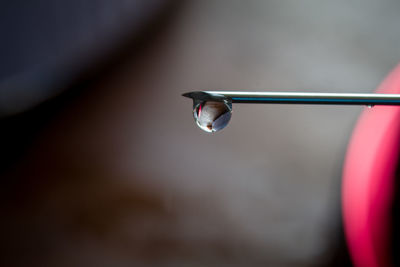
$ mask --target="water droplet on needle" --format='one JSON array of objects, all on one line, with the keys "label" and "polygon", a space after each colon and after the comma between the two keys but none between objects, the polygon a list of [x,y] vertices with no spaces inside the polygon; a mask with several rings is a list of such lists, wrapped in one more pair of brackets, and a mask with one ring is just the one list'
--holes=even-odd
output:
[{"label": "water droplet on needle", "polygon": [[232,111],[231,105],[225,101],[203,101],[195,105],[194,108],[193,113],[196,124],[203,130],[207,132],[216,132],[221,130],[226,127],[230,120]]}]

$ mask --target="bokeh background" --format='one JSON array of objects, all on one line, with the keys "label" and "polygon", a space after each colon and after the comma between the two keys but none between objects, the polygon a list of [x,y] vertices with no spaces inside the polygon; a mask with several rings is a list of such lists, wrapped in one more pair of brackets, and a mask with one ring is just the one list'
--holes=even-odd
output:
[{"label": "bokeh background", "polygon": [[350,266],[342,231],[340,207],[341,167],[353,126],[363,107],[286,105],[235,105],[231,124],[221,132],[210,134],[201,131],[193,122],[191,101],[180,96],[183,92],[207,89],[220,90],[336,92],[372,92],[399,61],[400,24],[400,2],[394,0],[316,1],[238,1],[234,0],[200,1],[64,1],[58,0],[27,4],[22,1],[4,1],[0,7],[2,32],[0,72],[1,150],[1,266]]}]

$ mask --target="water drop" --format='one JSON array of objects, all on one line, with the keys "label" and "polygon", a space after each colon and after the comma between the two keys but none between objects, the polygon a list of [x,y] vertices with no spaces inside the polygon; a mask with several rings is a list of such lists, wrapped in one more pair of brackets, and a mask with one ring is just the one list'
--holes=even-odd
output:
[{"label": "water drop", "polygon": [[367,105],[368,108],[373,108],[375,106],[373,105]]},{"label": "water drop", "polygon": [[231,103],[225,100],[223,101],[203,101],[198,103],[194,105],[193,115],[197,125],[203,130],[207,132],[215,132],[219,131],[227,126],[231,118],[232,109]]}]

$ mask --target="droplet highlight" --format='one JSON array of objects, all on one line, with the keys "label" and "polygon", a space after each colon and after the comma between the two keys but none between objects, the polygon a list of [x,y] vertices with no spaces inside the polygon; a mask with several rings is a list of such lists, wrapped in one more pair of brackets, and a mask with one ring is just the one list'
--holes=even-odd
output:
[{"label": "droplet highlight", "polygon": [[224,100],[225,101],[204,101],[197,103],[194,107],[193,114],[196,124],[203,130],[207,132],[216,132],[221,130],[227,126],[231,118],[232,109],[231,104]]}]

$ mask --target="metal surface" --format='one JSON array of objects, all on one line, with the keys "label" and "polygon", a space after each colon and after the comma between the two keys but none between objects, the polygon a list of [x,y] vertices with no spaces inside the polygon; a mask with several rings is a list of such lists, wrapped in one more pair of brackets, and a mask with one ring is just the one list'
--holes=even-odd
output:
[{"label": "metal surface", "polygon": [[204,101],[209,100],[215,100],[228,99],[234,103],[270,103],[293,104],[323,104],[346,105],[400,105],[400,94],[372,94],[350,93],[322,93],[300,92],[254,92],[232,91],[196,91],[183,94],[183,96],[196,100],[200,100]]}]

